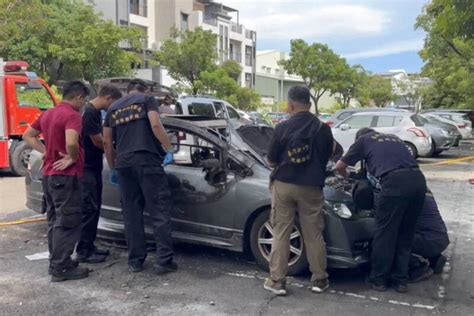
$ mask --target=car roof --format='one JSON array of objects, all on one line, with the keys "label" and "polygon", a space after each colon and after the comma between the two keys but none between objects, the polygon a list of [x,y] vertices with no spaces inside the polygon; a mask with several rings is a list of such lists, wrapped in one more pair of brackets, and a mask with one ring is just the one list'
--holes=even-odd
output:
[{"label": "car roof", "polygon": [[355,113],[350,117],[355,116],[372,115],[399,116],[409,116],[414,115],[414,113],[408,112],[401,112],[395,111],[393,112],[389,111],[382,113],[379,111],[365,111],[360,113]]},{"label": "car roof", "polygon": [[349,111],[354,112],[379,112],[383,111],[390,112],[408,112],[407,110],[394,108],[345,108],[347,109],[342,109],[337,111],[335,114],[338,114]]}]

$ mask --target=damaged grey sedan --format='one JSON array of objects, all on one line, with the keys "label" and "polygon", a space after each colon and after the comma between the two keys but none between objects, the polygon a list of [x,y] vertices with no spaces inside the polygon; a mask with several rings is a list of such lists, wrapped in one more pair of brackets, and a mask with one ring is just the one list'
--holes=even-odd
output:
[{"label": "damaged grey sedan", "polygon": [[[162,121],[173,142],[178,159],[174,164],[164,167],[168,176],[174,202],[172,217],[174,239],[178,242],[201,244],[236,251],[250,253],[261,266],[267,268],[272,244],[272,228],[268,221],[271,207],[271,194],[269,188],[269,178],[271,171],[265,160],[266,148],[273,133],[272,127],[253,125],[240,125],[222,120],[185,116],[179,118],[164,117]],[[326,242],[329,268],[355,268],[368,263],[371,243],[374,233],[374,219],[372,210],[363,210],[354,204],[351,193],[353,185],[352,180],[338,179],[330,168],[324,189],[325,197],[324,211],[326,223],[324,235]],[[109,240],[124,241],[124,227],[121,209],[119,188],[110,183],[106,162],[103,174],[104,183],[103,202],[99,224],[99,237]],[[33,152],[26,181],[27,195],[27,207],[38,212],[42,212],[41,160],[38,153]],[[306,247],[297,221],[290,237],[289,273],[295,275],[307,269]],[[145,230],[149,239],[153,241],[153,231],[151,223],[145,211]]]}]

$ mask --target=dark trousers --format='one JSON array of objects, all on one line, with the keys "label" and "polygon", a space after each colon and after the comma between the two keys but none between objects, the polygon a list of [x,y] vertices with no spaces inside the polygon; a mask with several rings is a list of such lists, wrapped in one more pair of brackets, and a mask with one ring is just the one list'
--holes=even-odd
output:
[{"label": "dark trousers", "polygon": [[91,255],[95,248],[94,243],[97,233],[97,228],[102,200],[102,174],[101,170],[85,169],[82,181],[83,186],[82,201],[82,211],[81,234],[79,242],[77,246],[76,251],[79,255],[87,257],[87,256]]},{"label": "dark trousers", "polygon": [[386,284],[390,282],[397,284],[406,284],[408,279],[408,264],[410,259],[411,249],[416,227],[416,223],[424,202],[426,190],[426,181],[421,171],[406,170],[404,171],[395,171],[384,177],[381,182],[382,186],[381,190],[375,194],[375,212],[376,228],[372,248],[370,281],[377,284]]},{"label": "dark trousers", "polygon": [[156,244],[156,263],[160,265],[166,264],[172,261],[173,253],[171,230],[171,211],[172,207],[171,194],[169,189],[167,177],[162,166],[136,166],[117,169],[119,179],[126,238],[128,249],[128,260],[129,264],[139,264],[143,263],[147,256],[143,214],[145,209],[151,218],[146,221],[152,223]]},{"label": "dark trousers", "polygon": [[50,264],[52,268],[59,271],[71,267],[71,256],[78,241],[80,236],[81,210],[81,198],[82,186],[80,180],[74,176],[44,176],[43,182],[44,199],[46,206],[48,225],[48,244],[50,255]]}]

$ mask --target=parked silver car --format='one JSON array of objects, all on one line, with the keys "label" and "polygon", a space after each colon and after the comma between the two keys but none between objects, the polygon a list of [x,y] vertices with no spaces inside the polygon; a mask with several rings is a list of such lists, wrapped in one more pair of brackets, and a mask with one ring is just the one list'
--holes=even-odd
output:
[{"label": "parked silver car", "polygon": [[[262,127],[247,125],[235,129],[229,126],[232,140],[230,144],[211,132],[183,119],[163,118],[163,123],[168,132],[192,136],[193,144],[182,143],[176,137],[175,150],[180,151],[182,146],[189,146],[191,163],[170,165],[165,168],[168,175],[174,203],[174,209],[172,213],[173,229],[173,236],[177,241],[201,244],[237,251],[249,251],[260,265],[267,268],[273,235],[268,221],[271,205],[271,195],[269,189],[269,177],[271,170],[265,163],[263,147],[260,154],[251,147],[258,148],[260,144],[269,144],[264,138],[258,142],[242,138],[239,134],[240,128],[245,128],[244,137],[255,138],[259,131],[250,132],[251,127],[257,129]],[[359,210],[352,200],[350,181],[340,180],[334,176],[330,176],[324,189],[325,197],[324,211],[326,224],[324,233],[328,252],[328,266],[334,268],[354,268],[368,263],[371,243],[374,233],[373,210]],[[99,224],[99,235],[103,238],[124,240],[124,228],[120,201],[119,188],[109,182],[109,171],[106,167],[103,173],[104,184],[103,195],[103,202]],[[26,177],[27,199],[27,206],[37,212],[42,212],[41,158],[33,152],[30,162],[30,171]],[[291,237],[291,245],[289,263],[289,270],[292,275],[307,268],[306,250],[299,224],[295,224]],[[145,211],[146,235],[153,241],[153,229]],[[271,137],[269,127],[264,127],[265,132],[262,137]]]},{"label": "parked silver car", "polygon": [[327,119],[326,118],[325,123],[332,127],[336,126],[336,125],[345,120],[356,113],[371,112],[385,112],[389,111],[402,112],[407,112],[409,111],[395,108],[361,108],[349,107],[351,108],[347,108],[339,110]]},{"label": "parked silver car", "polygon": [[472,137],[472,124],[467,114],[454,112],[447,112],[435,111],[433,112],[424,113],[424,116],[428,118],[435,118],[443,122],[453,125],[457,128],[463,139],[467,139]]},{"label": "parked silver car", "polygon": [[432,152],[432,138],[424,127],[424,125],[419,116],[408,112],[397,112],[389,111],[379,112],[371,112],[355,113],[350,117],[336,125],[333,129],[333,136],[342,146],[346,152],[355,141],[355,136],[358,130],[365,127],[369,127],[379,132],[396,135],[403,140],[409,149],[413,157],[424,156],[429,156]]},{"label": "parked silver car", "polygon": [[445,123],[432,117],[425,117],[422,115],[418,116],[422,122],[432,138],[433,142],[432,144],[433,148],[432,149],[433,155],[437,155],[444,151],[449,149],[452,147],[457,147],[462,137],[457,128],[453,125]]}]

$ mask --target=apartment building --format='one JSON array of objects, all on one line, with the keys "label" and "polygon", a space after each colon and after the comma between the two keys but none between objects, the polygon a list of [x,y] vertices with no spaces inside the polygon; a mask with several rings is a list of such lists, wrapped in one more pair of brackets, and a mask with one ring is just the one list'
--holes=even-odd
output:
[{"label": "apartment building", "polygon": [[[153,68],[149,67],[147,60],[152,52],[159,49],[161,43],[170,37],[170,29],[175,27],[181,30],[192,30],[199,26],[218,35],[216,50],[219,56],[219,63],[229,60],[235,60],[242,66],[242,72],[238,82],[243,86],[255,88],[256,60],[256,32],[247,28],[239,22],[239,11],[235,9],[210,0],[103,0],[97,1],[83,0],[94,4],[95,11],[102,12],[104,18],[112,20],[118,25],[131,25],[141,28],[147,36],[144,42],[142,64],[133,66],[137,69],[137,77],[157,81],[166,85],[171,85],[175,82],[168,76],[165,68]],[[127,50],[127,43],[123,43],[122,47]]]},{"label": "apartment building", "polygon": [[255,31],[248,29],[240,23],[238,10],[217,2],[210,0],[160,0],[155,2],[155,17],[156,23],[155,40],[158,45],[170,37],[170,28],[175,27],[181,30],[192,30],[198,27],[209,30],[218,35],[218,41],[216,49],[219,56],[219,63],[229,60],[233,60],[239,63],[242,68],[242,72],[238,82],[243,86],[255,88],[256,58],[256,43],[257,39]]}]

